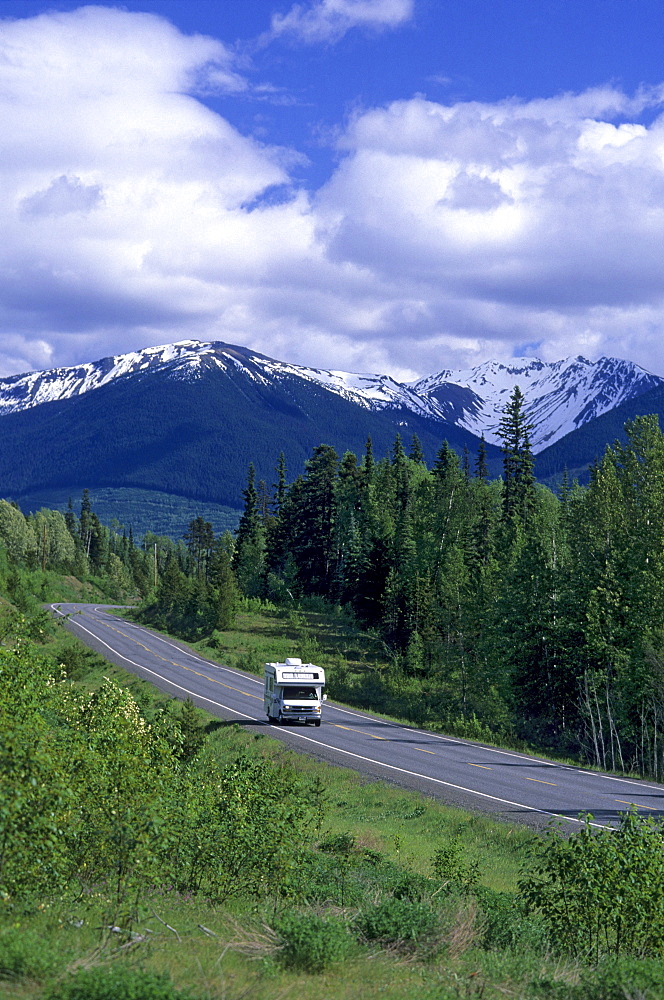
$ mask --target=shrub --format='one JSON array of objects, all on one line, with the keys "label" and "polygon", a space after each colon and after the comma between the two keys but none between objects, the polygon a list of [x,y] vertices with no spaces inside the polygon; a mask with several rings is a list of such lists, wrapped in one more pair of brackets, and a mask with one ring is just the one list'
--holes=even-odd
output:
[{"label": "shrub", "polygon": [[362,911],[356,920],[355,925],[362,937],[368,941],[376,941],[384,944],[395,945],[410,949],[421,947],[430,947],[435,940],[440,927],[438,915],[425,904],[405,897],[387,899]]},{"label": "shrub", "polygon": [[367,898],[380,898],[387,895],[405,897],[419,900],[430,891],[430,880],[415,873],[407,872],[378,852],[357,846],[349,853],[329,853],[329,845],[342,844],[335,838],[330,838],[319,845],[319,850],[308,850],[299,852],[294,865],[286,872],[280,886],[280,890],[284,896],[332,905],[361,907]]},{"label": "shrub", "polygon": [[177,990],[168,976],[138,970],[123,966],[100,966],[90,969],[80,969],[55,985],[44,994],[43,1000],[194,1000],[193,995],[186,991]]},{"label": "shrub", "polygon": [[438,849],[434,856],[432,863],[432,871],[435,879],[450,890],[462,891],[468,893],[473,891],[477,886],[479,878],[479,863],[475,862],[466,863],[462,856],[461,847],[457,840]]},{"label": "shrub", "polygon": [[282,917],[275,927],[283,943],[278,959],[286,968],[313,973],[319,973],[347,957],[354,949],[354,942],[344,921],[338,918],[330,917],[325,919],[313,913],[302,913],[292,912]]},{"label": "shrub", "polygon": [[338,834],[329,836],[319,843],[319,850],[327,854],[348,855],[354,851],[356,842],[354,836],[346,832],[343,832]]},{"label": "shrub", "polygon": [[44,943],[38,934],[19,928],[10,928],[0,932],[0,979],[30,979],[39,980],[54,972],[63,959]]},{"label": "shrub", "polygon": [[482,934],[482,946],[487,949],[504,950],[543,950],[546,946],[546,932],[542,920],[534,914],[530,913],[524,901],[511,892],[500,892],[484,887],[478,887],[474,892],[480,907]]},{"label": "shrub", "polygon": [[543,846],[535,847],[533,873],[521,882],[522,895],[527,904],[539,910],[555,944],[563,951],[596,961],[603,955],[627,955],[661,957],[664,953],[664,913],[661,902],[664,897],[664,824],[632,812],[624,814],[619,828],[596,830],[591,827],[591,817],[587,818],[585,827],[567,839],[555,831],[550,831]]}]

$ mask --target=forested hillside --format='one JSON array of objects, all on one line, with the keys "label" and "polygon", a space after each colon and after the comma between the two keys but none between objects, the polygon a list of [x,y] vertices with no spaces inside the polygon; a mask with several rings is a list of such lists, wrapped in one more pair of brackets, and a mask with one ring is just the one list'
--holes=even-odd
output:
[{"label": "forested hillside", "polygon": [[[360,448],[370,433],[378,455],[384,455],[401,425],[419,434],[426,454],[432,459],[444,432],[453,446],[477,451],[478,439],[467,431],[398,408],[374,412],[315,385],[285,376],[276,384],[247,379],[235,368],[225,372],[206,370],[193,381],[173,380],[165,373],[127,376],[79,397],[47,403],[2,417],[0,441],[0,478],[4,495],[17,501],[35,495],[48,498],[62,493],[80,495],[82,488],[137,489],[238,508],[249,455],[262,478],[270,478],[275,455],[284,450],[290,469],[300,471],[307,456],[321,438],[338,448]],[[118,519],[126,524],[128,519],[118,503]],[[489,454],[499,459],[499,450],[490,445]]]}]

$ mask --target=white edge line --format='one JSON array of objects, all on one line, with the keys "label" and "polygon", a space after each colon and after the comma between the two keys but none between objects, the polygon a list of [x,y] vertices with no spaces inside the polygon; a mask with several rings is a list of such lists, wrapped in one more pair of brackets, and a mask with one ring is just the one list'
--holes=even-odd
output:
[{"label": "white edge line", "polygon": [[[480,749],[486,752],[526,761],[591,777],[604,779],[634,786],[643,789],[650,789],[662,792],[661,786],[648,784],[637,780],[589,770],[520,753],[475,743],[443,734],[425,730],[418,730],[400,723],[382,719],[331,703],[329,708],[347,715],[363,719],[369,719],[376,724],[433,739],[441,740],[471,749]],[[253,675],[235,670],[225,665],[214,663],[199,656],[195,653],[167,640],[159,634],[128,621],[108,615],[116,622],[120,622],[139,631],[147,631],[149,635],[181,653],[188,655],[202,664],[226,671],[235,676],[262,686],[262,682]],[[108,614],[103,607],[95,606],[95,610]]]},{"label": "white edge line", "polygon": [[[288,735],[302,739],[313,744],[384,768],[483,798],[491,801],[573,823],[585,825],[585,820],[575,818],[494,796],[448,782],[386,763],[312,739],[296,732],[289,732]],[[141,670],[158,678],[163,682],[189,695],[249,720],[258,721],[260,725],[268,727],[268,723],[245,714],[214,700],[201,695],[165,678],[161,675],[121,654],[79,622],[72,622],[85,631],[117,656]],[[613,829],[605,824],[591,823],[593,827],[604,829]],[[67,616],[53,605],[51,606],[64,617]]]}]

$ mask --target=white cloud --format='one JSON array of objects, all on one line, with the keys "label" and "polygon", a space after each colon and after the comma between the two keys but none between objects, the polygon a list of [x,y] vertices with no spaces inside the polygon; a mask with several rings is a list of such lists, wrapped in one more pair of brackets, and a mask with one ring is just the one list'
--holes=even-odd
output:
[{"label": "white cloud", "polygon": [[[359,113],[340,143],[347,156],[318,198],[317,211],[326,226],[329,254],[338,262],[362,267],[390,287],[395,317],[399,300],[407,302],[417,293],[428,308],[408,329],[408,350],[421,343],[420,367],[425,370],[444,366],[436,359],[437,343],[453,364],[465,364],[508,351],[513,343],[539,341],[543,355],[554,357],[577,352],[577,344],[596,344],[596,352],[624,355],[664,373],[664,342],[653,351],[653,328],[660,337],[664,321],[664,275],[659,248],[664,238],[664,119],[657,117],[649,127],[637,122],[615,123],[616,115],[637,114],[648,105],[657,112],[662,102],[661,88],[630,99],[617,90],[606,89],[526,103],[513,100],[490,105],[468,103],[447,107],[418,98]],[[397,344],[400,333],[397,322],[388,320],[382,334]]]},{"label": "white cloud", "polygon": [[285,14],[273,14],[271,29],[268,37],[291,36],[310,44],[325,42],[336,42],[354,27],[375,30],[397,27],[409,20],[413,13],[413,0],[314,0],[312,4],[297,3]]},{"label": "white cloud", "polygon": [[[262,146],[201,104],[195,94],[213,85],[236,89],[244,85],[229,50],[214,39],[184,36],[161,18],[109,8],[89,7],[0,25],[0,372],[66,364],[187,337],[232,341],[296,363],[413,375],[510,356],[517,345],[534,344],[547,361],[572,353],[622,355],[664,375],[664,268],[664,125],[662,88],[643,90],[632,98],[611,87],[530,102],[464,103],[448,106],[416,98],[360,112],[349,122],[340,143],[340,161],[326,186],[312,194],[293,188],[289,170],[299,154]],[[365,4],[367,11],[398,12],[396,5]]]}]

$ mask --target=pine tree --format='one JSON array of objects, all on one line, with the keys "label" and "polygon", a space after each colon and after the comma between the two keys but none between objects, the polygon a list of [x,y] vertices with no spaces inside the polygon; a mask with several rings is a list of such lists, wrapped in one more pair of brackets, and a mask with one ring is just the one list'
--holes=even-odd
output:
[{"label": "pine tree", "polygon": [[239,601],[239,592],[235,576],[232,569],[231,559],[223,540],[218,540],[211,558],[209,573],[210,592],[209,596],[210,614],[213,628],[223,631],[234,627]]},{"label": "pine tree", "polygon": [[524,397],[519,387],[516,385],[499,423],[498,435],[502,442],[504,479],[503,496],[503,509],[505,521],[517,517],[526,521],[534,503],[534,464],[530,443],[530,433],[533,425],[528,422],[524,407]]},{"label": "pine tree", "polygon": [[74,539],[78,538],[78,530],[76,518],[73,507],[72,497],[70,495],[65,515],[65,519],[68,531]]},{"label": "pine tree", "polygon": [[363,467],[365,478],[368,483],[372,482],[375,463],[373,453],[373,448],[371,436],[368,435],[365,448],[365,454],[363,460]]},{"label": "pine tree", "polygon": [[205,521],[202,516],[198,516],[189,523],[188,529],[183,536],[194,567],[196,577],[206,577],[209,559],[214,545],[214,532],[211,524]]},{"label": "pine tree", "polygon": [[277,517],[280,512],[286,496],[287,488],[287,472],[284,452],[282,451],[279,456],[279,462],[276,470],[277,474],[277,481],[274,485],[274,512]]},{"label": "pine tree", "polygon": [[90,493],[87,488],[83,490],[80,509],[79,520],[79,535],[84,553],[89,557],[92,537],[91,519],[92,513]]},{"label": "pine tree", "polygon": [[296,565],[300,585],[311,593],[330,596],[336,573],[336,485],[339,460],[337,453],[330,445],[318,445],[305,464],[307,474],[292,485],[283,509],[284,553],[292,555]]},{"label": "pine tree", "polygon": [[425,458],[419,437],[416,433],[413,433],[411,441],[411,449],[408,457],[414,462],[421,464],[425,464]]},{"label": "pine tree", "polygon": [[237,531],[235,547],[232,564],[241,591],[248,596],[260,596],[264,593],[266,572],[267,573],[265,528],[260,515],[258,495],[255,484],[255,470],[252,462],[249,467],[247,485],[243,492],[244,506]]},{"label": "pine tree", "polygon": [[488,482],[488,470],[486,444],[483,432],[482,434],[478,451],[476,466],[476,477],[483,482]]}]

